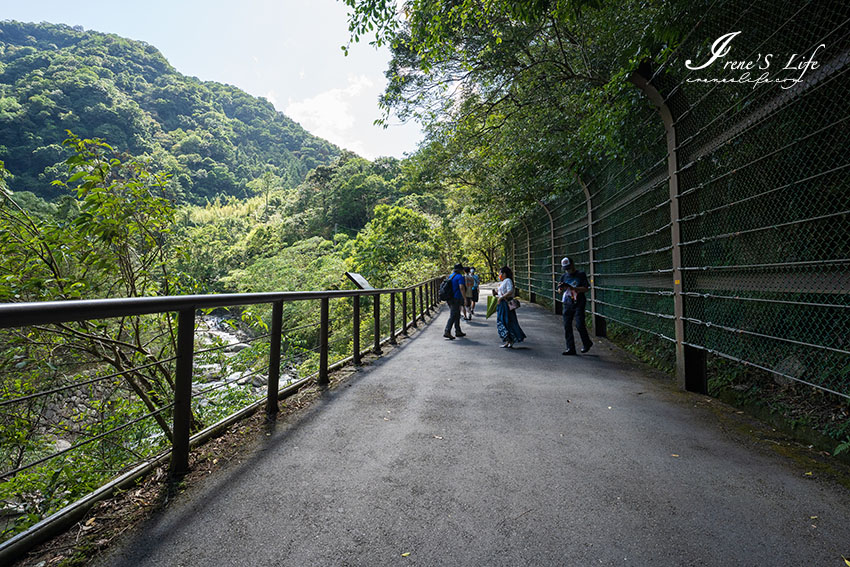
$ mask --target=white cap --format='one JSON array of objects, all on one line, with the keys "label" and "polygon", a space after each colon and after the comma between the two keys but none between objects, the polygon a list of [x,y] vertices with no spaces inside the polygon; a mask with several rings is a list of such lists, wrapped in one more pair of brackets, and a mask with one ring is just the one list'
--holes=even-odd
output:
[{"label": "white cap", "polygon": [[562,267],[566,267],[570,265],[572,262],[570,258],[568,257],[564,257],[561,261],[561,265]]}]

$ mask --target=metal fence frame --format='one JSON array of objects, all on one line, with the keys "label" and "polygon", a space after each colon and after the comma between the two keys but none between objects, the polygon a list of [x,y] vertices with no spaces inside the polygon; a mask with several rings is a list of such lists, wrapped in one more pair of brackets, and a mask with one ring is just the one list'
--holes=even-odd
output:
[{"label": "metal fence frame", "polygon": [[[588,306],[595,334],[605,337],[607,320],[672,344],[677,380],[684,390],[708,392],[706,363],[709,354],[850,399],[850,166],[850,106],[850,4],[748,2],[721,0],[693,18],[694,26],[663,66],[645,62],[629,79],[644,96],[642,105],[637,102],[626,126],[640,138],[628,155],[582,172],[565,192],[518,220],[505,241],[504,255],[514,268],[518,285],[532,299],[560,311],[549,266],[568,255],[588,274],[591,285]],[[702,84],[685,70],[684,59],[706,53],[712,41],[734,29],[744,29],[749,40],[740,40],[735,60],[774,50],[785,60],[790,53],[809,54],[822,43],[820,67],[793,87]],[[776,247],[792,250],[787,259],[778,254]],[[821,196],[820,187],[829,188],[831,197]],[[809,200],[800,206],[796,190]],[[799,152],[808,159],[792,159]]]}]

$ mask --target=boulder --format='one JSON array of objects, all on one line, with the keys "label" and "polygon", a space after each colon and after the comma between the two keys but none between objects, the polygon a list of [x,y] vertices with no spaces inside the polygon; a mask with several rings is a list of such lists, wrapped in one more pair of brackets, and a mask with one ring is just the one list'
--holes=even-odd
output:
[{"label": "boulder", "polygon": [[805,374],[807,370],[806,366],[800,360],[793,356],[789,356],[776,365],[775,371],[783,375],[774,374],[773,379],[776,384],[784,388],[788,387],[795,382],[792,378],[802,378]]}]

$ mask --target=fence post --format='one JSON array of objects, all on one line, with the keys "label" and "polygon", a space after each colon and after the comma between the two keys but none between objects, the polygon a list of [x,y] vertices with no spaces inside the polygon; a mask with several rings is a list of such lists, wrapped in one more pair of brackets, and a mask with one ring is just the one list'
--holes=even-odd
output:
[{"label": "fence post", "polygon": [[173,424],[172,435],[172,451],[170,467],[170,477],[177,477],[187,473],[189,468],[189,440],[192,417],[191,406],[195,316],[195,308],[189,308],[178,311],[177,353],[175,380]]},{"label": "fence post", "polygon": [[268,422],[274,420],[279,410],[278,400],[280,373],[282,328],[282,313],[283,301],[277,301],[273,303],[272,320],[269,361],[269,372],[267,390],[266,414]]},{"label": "fence post", "polygon": [[412,316],[411,327],[418,328],[417,322],[416,299],[416,289],[414,286],[411,290],[411,301],[412,305],[411,306]]},{"label": "fence post", "polygon": [[587,213],[588,237],[589,260],[588,273],[589,283],[591,284],[590,293],[592,320],[592,330],[596,337],[606,337],[607,333],[606,320],[598,314],[597,308],[595,282],[595,256],[593,232],[593,215],[592,198],[589,189],[580,176],[576,173],[576,180],[582,188],[585,196]]},{"label": "fence post", "polygon": [[423,286],[419,285],[418,288],[419,297],[420,313],[420,318],[423,323],[425,322],[425,313],[427,309],[424,303],[424,299]]},{"label": "fence post", "polygon": [[319,373],[317,384],[321,387],[325,387],[329,384],[328,361],[329,339],[329,298],[325,297],[321,299],[321,305],[320,309],[321,313],[320,326],[320,350]]},{"label": "fence post", "polygon": [[361,364],[360,334],[361,330],[360,317],[360,295],[354,295],[353,300],[353,363],[357,365]]},{"label": "fence post", "polygon": [[[428,288],[428,284],[423,284],[420,288],[420,297],[423,301],[424,312],[429,316],[431,315],[431,305]],[[423,321],[425,320],[423,313]],[[427,301],[424,300],[427,299]]]},{"label": "fence post", "polygon": [[396,299],[395,292],[390,292],[390,337],[389,342],[392,346],[397,344],[396,338],[397,334],[395,324]]},{"label": "fence post", "polygon": [[508,233],[510,238],[511,248],[511,252],[509,258],[506,248],[505,255],[505,264],[515,270],[515,276],[517,268],[516,261],[516,238],[512,231],[512,229],[508,229]]},{"label": "fence post", "polygon": [[512,236],[513,237],[512,252],[512,264],[511,262],[512,269],[516,269],[516,238]]},{"label": "fence post", "polygon": [[560,314],[560,309],[558,309],[557,294],[555,287],[555,283],[557,276],[555,269],[556,258],[555,255],[554,222],[552,215],[550,211],[543,201],[538,200],[538,204],[543,208],[549,218],[550,232],[550,244],[552,277],[551,279],[552,293],[552,309],[554,314]]},{"label": "fence post", "polygon": [[377,355],[382,354],[381,344],[381,332],[380,309],[381,295],[380,293],[373,296],[374,298],[373,308],[374,318],[374,342],[373,353]]},{"label": "fence post", "polygon": [[406,289],[401,292],[402,298],[402,328],[401,333],[406,336],[408,335],[408,325],[407,310],[408,304],[407,291]]},{"label": "fence post", "polygon": [[[532,266],[531,255],[530,232],[527,224],[523,217],[521,220],[525,228],[527,237],[527,275],[528,299],[531,303],[535,303],[536,299],[536,295],[532,287]],[[515,286],[516,282],[514,282]]]},{"label": "fence post", "polygon": [[677,144],[675,122],[672,111],[663,96],[644,74],[651,76],[651,70],[644,68],[633,72],[630,79],[650,100],[658,109],[665,127],[667,146],[667,158],[669,186],[673,281],[676,351],[676,371],[679,384],[682,389],[707,394],[706,365],[705,353],[696,348],[687,348],[685,344],[683,281],[682,275],[681,234],[679,204],[679,186]]}]

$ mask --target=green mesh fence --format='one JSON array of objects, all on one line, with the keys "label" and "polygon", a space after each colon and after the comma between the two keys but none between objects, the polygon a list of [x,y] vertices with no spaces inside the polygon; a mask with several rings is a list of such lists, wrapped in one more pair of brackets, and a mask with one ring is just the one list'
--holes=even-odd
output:
[{"label": "green mesh fence", "polygon": [[[552,301],[552,280],[561,256],[571,256],[592,279],[593,294],[588,308],[598,316],[681,345],[698,349],[850,398],[850,103],[850,2],[747,2],[736,0],[695,7],[682,17],[694,22],[688,34],[664,64],[641,67],[645,93],[636,88],[624,134],[630,155],[582,173],[569,190],[524,219],[528,233],[522,225],[511,233],[505,252],[516,267],[518,283],[547,301]],[[693,70],[710,59],[713,44],[724,35],[739,31],[729,39],[730,53],[711,65]],[[752,70],[723,68],[725,61],[753,62]],[[671,113],[666,129],[657,105],[661,102]]]}]

